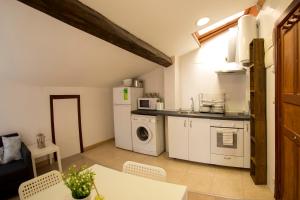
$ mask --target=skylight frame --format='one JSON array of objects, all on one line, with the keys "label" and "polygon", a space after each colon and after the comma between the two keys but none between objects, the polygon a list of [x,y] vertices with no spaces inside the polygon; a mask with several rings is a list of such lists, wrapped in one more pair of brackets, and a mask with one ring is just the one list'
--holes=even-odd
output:
[{"label": "skylight frame", "polygon": [[[198,31],[197,31],[192,34],[199,46],[201,46],[201,44],[218,35],[226,31],[230,28],[237,26],[239,18],[245,15],[250,15],[257,16],[259,12],[259,9],[256,4],[253,6],[246,9],[245,10],[235,14],[228,17],[224,19],[225,22],[225,25],[223,21],[223,23],[216,22],[215,24],[218,24],[219,26],[210,30],[209,30],[204,33],[204,30],[201,36],[198,32],[207,28],[207,27]],[[242,13],[243,12],[245,12],[240,16],[238,18],[238,15]],[[231,21],[227,19],[227,18],[229,18],[232,17]],[[225,20],[226,19],[228,20],[225,21]]]}]

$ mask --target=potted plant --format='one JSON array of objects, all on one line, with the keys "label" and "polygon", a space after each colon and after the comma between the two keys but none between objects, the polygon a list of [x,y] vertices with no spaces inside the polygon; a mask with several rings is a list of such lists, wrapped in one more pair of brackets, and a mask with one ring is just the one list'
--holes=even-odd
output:
[{"label": "potted plant", "polygon": [[91,198],[90,196],[92,188],[94,184],[94,179],[95,173],[90,170],[85,168],[86,167],[80,167],[78,170],[74,164],[73,166],[69,168],[67,174],[63,175],[63,179],[65,184],[71,191],[73,199],[78,200],[78,199],[83,200],[90,200]]}]

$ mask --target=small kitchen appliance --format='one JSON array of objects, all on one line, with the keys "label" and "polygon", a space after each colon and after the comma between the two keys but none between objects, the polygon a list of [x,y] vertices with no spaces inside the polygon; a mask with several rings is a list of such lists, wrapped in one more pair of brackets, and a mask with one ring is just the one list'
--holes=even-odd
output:
[{"label": "small kitchen appliance", "polygon": [[151,97],[147,97],[145,98],[138,98],[138,109],[149,110],[156,110],[157,101],[158,103],[160,99],[161,98],[155,98],[157,97],[153,98]]}]

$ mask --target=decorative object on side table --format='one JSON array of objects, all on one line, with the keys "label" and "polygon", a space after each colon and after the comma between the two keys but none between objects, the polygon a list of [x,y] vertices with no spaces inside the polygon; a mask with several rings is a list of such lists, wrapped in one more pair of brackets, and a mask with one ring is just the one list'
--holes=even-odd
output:
[{"label": "decorative object on side table", "polygon": [[94,181],[94,179],[95,173],[85,167],[76,168],[75,164],[74,166],[70,167],[66,175],[63,175],[63,179],[65,184],[71,191],[73,199],[76,200],[80,199],[81,200],[90,200],[91,198],[91,191],[94,186],[98,195],[94,198],[98,200],[103,200],[104,198],[99,195],[98,191],[95,186]]},{"label": "decorative object on side table", "polygon": [[45,142],[45,135],[41,133],[39,133],[39,135],[38,133],[36,137],[37,141],[37,146],[39,149],[44,148],[46,147]]}]

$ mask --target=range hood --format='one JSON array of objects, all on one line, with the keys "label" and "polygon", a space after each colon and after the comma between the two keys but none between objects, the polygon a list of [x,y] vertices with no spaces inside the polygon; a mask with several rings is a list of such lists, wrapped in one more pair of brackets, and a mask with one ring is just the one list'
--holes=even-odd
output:
[{"label": "range hood", "polygon": [[246,70],[243,66],[238,63],[234,62],[230,62],[225,64],[223,65],[225,66],[223,66],[219,69],[215,71],[215,72],[219,74],[226,73],[245,73],[246,71]]},{"label": "range hood", "polygon": [[228,35],[228,52],[226,60],[228,62],[221,66],[217,71],[216,69],[216,73],[243,73],[247,72],[245,67],[249,62],[249,44],[253,39],[257,37],[257,33],[256,20],[255,16],[245,15],[238,20],[238,27],[236,28],[230,28],[227,33]]}]

